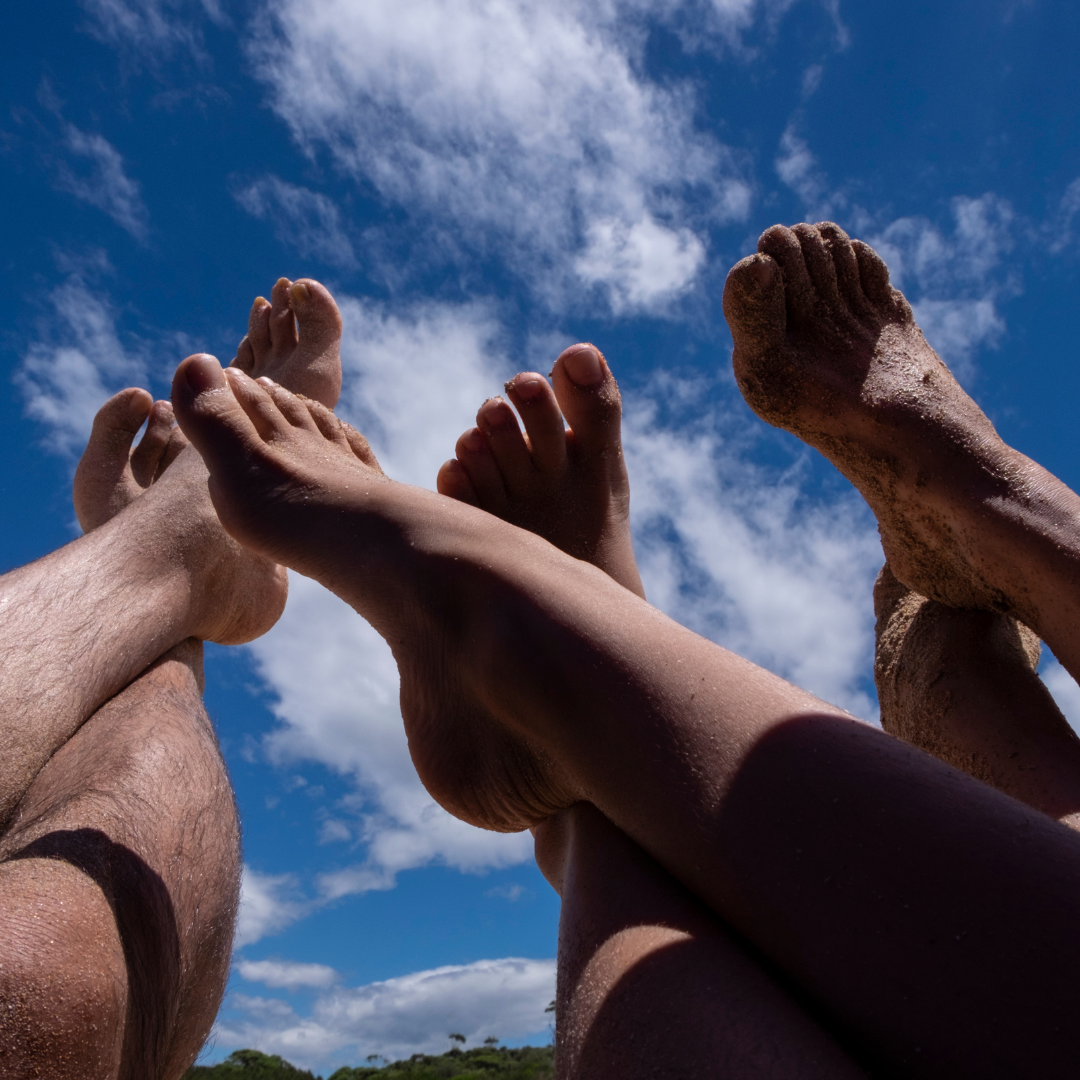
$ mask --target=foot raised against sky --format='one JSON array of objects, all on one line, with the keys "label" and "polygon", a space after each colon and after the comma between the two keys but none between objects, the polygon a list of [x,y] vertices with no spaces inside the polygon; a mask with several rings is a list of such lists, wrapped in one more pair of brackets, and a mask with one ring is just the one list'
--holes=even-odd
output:
[{"label": "foot raised against sky", "polygon": [[1054,551],[1064,550],[1057,533],[1065,516],[1074,532],[1080,501],[1034,462],[1008,447],[923,337],[902,294],[890,285],[887,267],[873,250],[831,223],[770,228],[760,237],[757,254],[740,261],[727,276],[723,307],[734,339],[734,372],[747,403],[767,422],[790,431],[819,450],[858,487],[876,515],[887,558],[898,580],[921,594],[952,606],[1012,612],[1050,641],[1047,613],[1062,606],[1054,574],[1073,575],[1072,560],[1056,568]]},{"label": "foot raised against sky", "polygon": [[563,351],[552,368],[552,385],[538,372],[520,373],[504,386],[507,395],[520,414],[526,430],[524,436],[511,407],[500,397],[487,400],[477,413],[477,425],[459,438],[455,456],[440,469],[437,484],[440,493],[475,506],[538,535],[574,557],[593,563],[629,590],[645,596],[634,558],[629,521],[629,487],[620,438],[621,396],[603,354],[589,344],[577,344]]},{"label": "foot raised against sky", "polygon": [[[466,505],[386,478],[364,438],[318,403],[295,396],[265,377],[255,381],[233,368],[222,370],[212,357],[194,356],[181,363],[174,380],[173,402],[178,422],[209,468],[211,497],[225,530],[249,549],[317,580],[353,606],[388,641],[400,669],[402,713],[414,763],[427,790],[450,812],[483,828],[514,832],[539,822],[578,798],[524,736],[497,716],[486,700],[497,681],[485,668],[482,637],[471,627],[489,616],[492,606],[506,602],[491,566],[516,558],[525,578],[551,553],[551,546]],[[504,590],[516,604],[520,589]]]}]

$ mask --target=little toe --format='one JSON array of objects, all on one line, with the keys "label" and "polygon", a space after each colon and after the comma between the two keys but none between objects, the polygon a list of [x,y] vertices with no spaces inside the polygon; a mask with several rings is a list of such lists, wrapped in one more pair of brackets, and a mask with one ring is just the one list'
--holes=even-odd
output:
[{"label": "little toe", "polygon": [[903,322],[912,323],[914,319],[910,306],[902,293],[891,285],[889,272],[886,264],[873,248],[861,241],[853,240],[851,244],[857,259],[863,292],[871,303],[879,309],[885,309],[887,313]]},{"label": "little toe", "polygon": [[841,304],[836,272],[832,259],[822,236],[816,226],[801,222],[792,229],[799,241],[802,251],[803,261],[817,297],[832,309],[837,308]]},{"label": "little toe", "polygon": [[468,473],[459,460],[451,459],[441,466],[436,481],[436,490],[442,495],[470,505],[480,507],[480,501]]},{"label": "little toe", "polygon": [[556,399],[573,433],[572,440],[574,447],[588,454],[602,457],[612,453],[621,456],[620,430],[621,426],[621,398],[617,384],[602,354],[591,344],[581,343],[564,350],[557,359],[552,371],[552,380]]},{"label": "little toe", "polygon": [[272,346],[270,327],[270,318],[272,310],[272,305],[267,299],[261,296],[257,296],[254,301],[249,316],[248,330],[246,338],[252,350],[254,364],[259,365],[264,364],[269,357]]},{"label": "little toe", "polygon": [[546,378],[536,372],[526,372],[517,375],[505,385],[505,391],[521,417],[527,434],[534,464],[542,472],[550,474],[560,472],[565,467],[567,456],[565,427],[563,417],[554,393]]},{"label": "little toe", "polygon": [[780,267],[783,279],[786,308],[789,319],[798,322],[806,319],[812,314],[815,306],[815,293],[798,236],[793,230],[777,225],[766,230],[759,239],[758,248],[759,253],[769,255]]},{"label": "little toe", "polygon": [[778,263],[770,256],[759,253],[740,260],[727,275],[723,295],[723,310],[737,350],[751,354],[768,353],[780,347],[784,342],[787,324],[784,280]]},{"label": "little toe", "polygon": [[455,456],[468,476],[477,499],[476,505],[489,512],[502,516],[508,511],[509,503],[503,477],[486,437],[478,427],[467,431],[459,438],[455,448]]},{"label": "little toe", "polygon": [[271,310],[269,316],[269,332],[273,351],[279,354],[288,354],[296,347],[298,340],[295,315],[291,305],[291,287],[292,283],[289,279],[282,277],[275,284],[271,293]]},{"label": "little toe", "polygon": [[498,396],[485,402],[477,413],[477,426],[484,434],[495,462],[501,473],[508,494],[522,493],[528,489],[535,474],[531,455],[513,411],[508,403]]},{"label": "little toe", "polygon": [[130,458],[132,473],[137,483],[143,488],[149,487],[159,473],[159,465],[170,443],[174,421],[172,406],[168,401],[154,401],[148,418],[146,431]]}]

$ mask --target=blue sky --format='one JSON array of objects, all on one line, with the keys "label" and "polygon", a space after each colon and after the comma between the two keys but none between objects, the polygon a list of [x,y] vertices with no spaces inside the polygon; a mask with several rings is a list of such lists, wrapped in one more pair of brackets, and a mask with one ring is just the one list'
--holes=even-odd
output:
[{"label": "blue sky", "polygon": [[[604,350],[624,387],[636,541],[648,595],[674,617],[850,710],[873,720],[871,583],[882,559],[870,514],[829,465],[750,415],[734,387],[719,297],[725,272],[769,224],[830,217],[880,248],[928,335],[1008,440],[1076,487],[1080,481],[1074,434],[1080,367],[1072,316],[1080,282],[1080,151],[1076,54],[1080,9],[1065,2],[848,3],[837,0],[64,0],[15,10],[2,40],[0,150],[6,290],[0,393],[2,568],[33,559],[75,536],[69,481],[95,409],[111,391],[136,383],[163,395],[177,360],[198,349],[231,359],[252,299],[281,275],[318,277],[336,293],[345,319],[343,413],[367,433],[391,476],[428,485],[479,405],[515,370],[545,367],[567,343],[591,339]],[[233,979],[207,1061],[251,1044],[315,1068],[446,1048],[448,1031],[515,1042],[547,1039],[558,902],[532,864],[529,838],[486,835],[452,820],[430,803],[411,771],[397,709],[396,671],[381,641],[350,611],[312,583],[294,578],[289,608],[276,630],[247,649],[210,649],[207,697],[237,789],[245,833],[245,896]],[[1051,658],[1044,674],[1069,715],[1080,715],[1080,692]]]}]

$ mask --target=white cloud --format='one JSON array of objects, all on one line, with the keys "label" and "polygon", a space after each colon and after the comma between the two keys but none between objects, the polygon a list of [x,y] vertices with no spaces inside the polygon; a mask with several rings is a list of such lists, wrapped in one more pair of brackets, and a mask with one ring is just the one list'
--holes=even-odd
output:
[{"label": "white cloud", "polygon": [[[747,212],[750,190],[734,154],[694,126],[694,101],[688,86],[662,87],[641,77],[636,60],[642,34],[622,27],[625,6],[563,0],[418,0],[405,10],[392,0],[273,0],[269,19],[260,19],[249,50],[278,110],[300,144],[311,151],[325,145],[341,169],[408,211],[416,225],[427,230],[428,252],[444,226],[457,244],[498,256],[557,304],[581,292],[582,279],[618,307],[655,307],[688,287],[700,264],[700,221],[741,219]],[[603,273],[595,257],[606,247],[618,263]],[[695,216],[690,204],[708,206]]]},{"label": "white cloud", "polygon": [[789,125],[781,137],[779,149],[774,165],[779,179],[796,194],[803,203],[806,216],[815,221],[829,218],[846,201],[838,192],[830,191],[827,176],[820,167],[807,142],[797,134],[793,125]]},{"label": "white cloud", "polygon": [[270,174],[235,191],[235,197],[242,207],[255,217],[269,221],[278,239],[295,247],[302,256],[319,259],[331,265],[347,268],[356,266],[356,256],[335,202],[324,195],[286,182]]},{"label": "white cloud", "polygon": [[245,864],[242,875],[240,903],[234,947],[239,949],[268,935],[278,932],[309,913],[312,904],[300,898],[297,880],[291,874],[271,875],[257,872]]},{"label": "white cloud", "polygon": [[[658,374],[642,395],[626,395],[625,448],[632,486],[631,510],[638,559],[649,600],[680,622],[829,701],[868,719],[876,714],[867,686],[873,655],[872,585],[883,559],[873,518],[857,494],[816,501],[805,498],[797,464],[785,474],[757,466],[750,461],[747,423],[725,405],[723,384],[702,380],[695,385]],[[660,411],[674,418],[660,422]],[[701,400],[715,403],[702,410]]]},{"label": "white cloud", "polygon": [[[475,1045],[490,1035],[507,1040],[546,1033],[547,1019],[544,1010],[555,993],[555,960],[504,959],[482,960],[465,966],[448,966],[354,988],[336,987],[318,996],[308,1016],[299,1016],[285,1001],[230,994],[215,1033],[218,1047],[249,1047],[281,1055],[300,1067],[313,1068],[348,1057],[358,1061],[373,1053],[395,1060],[417,1053],[439,1053],[448,1049],[448,1033],[459,1032]],[[234,1019],[236,1010],[245,1015]]]},{"label": "white cloud", "polygon": [[116,329],[116,313],[100,291],[89,286],[83,274],[77,271],[48,295],[52,316],[41,323],[39,339],[28,346],[14,380],[24,395],[27,414],[48,427],[51,447],[61,453],[80,452],[88,438],[94,415],[103,402],[116,391],[130,385],[147,385],[147,370],[142,356],[124,347]]},{"label": "white cloud", "polygon": [[953,229],[949,234],[924,217],[904,217],[894,221],[869,240],[887,262],[893,282],[907,293],[917,318],[932,345],[942,354],[960,381],[969,381],[974,377],[973,353],[979,348],[998,344],[1006,328],[997,306],[1000,299],[1017,291],[1016,279],[1002,265],[1004,256],[1013,248],[1013,212],[1010,203],[990,192],[978,198],[962,196],[952,200]]},{"label": "white cloud", "polygon": [[1040,677],[1050,692],[1064,716],[1074,730],[1080,735],[1080,687],[1055,657],[1044,651],[1045,660],[1041,666]]},{"label": "white cloud", "polygon": [[185,50],[198,60],[206,60],[199,22],[206,16],[219,25],[227,22],[219,0],[79,0],[88,17],[86,28],[92,35],[108,45],[124,49],[130,58],[142,61],[156,61]]},{"label": "white cloud", "polygon": [[148,213],[141,197],[138,183],[126,174],[122,155],[102,135],[82,131],[71,123],[64,122],[61,144],[69,153],[69,159],[58,161],[56,183],[59,188],[100,209],[138,240],[145,240],[148,224]]},{"label": "white cloud", "polygon": [[264,984],[269,987],[291,990],[299,988],[310,988],[325,989],[340,981],[339,975],[332,967],[314,963],[303,963],[273,959],[259,961],[239,960],[234,965],[235,969],[245,981]]}]

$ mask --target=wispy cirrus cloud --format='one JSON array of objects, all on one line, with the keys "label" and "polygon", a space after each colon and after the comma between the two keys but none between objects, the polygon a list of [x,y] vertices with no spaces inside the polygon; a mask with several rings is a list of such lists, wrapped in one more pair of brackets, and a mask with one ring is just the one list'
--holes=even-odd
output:
[{"label": "wispy cirrus cloud", "polygon": [[294,247],[302,256],[316,258],[328,264],[346,269],[354,267],[357,262],[346,224],[336,204],[325,195],[282,180],[278,176],[269,175],[234,188],[234,197],[247,212],[258,218],[269,222],[279,240]]},{"label": "wispy cirrus cloud", "polygon": [[139,241],[145,240],[148,230],[149,214],[142,198],[139,183],[128,175],[122,155],[111,143],[100,134],[83,131],[70,122],[63,121],[59,146],[60,151],[55,164],[55,181],[56,187],[101,210]]}]

